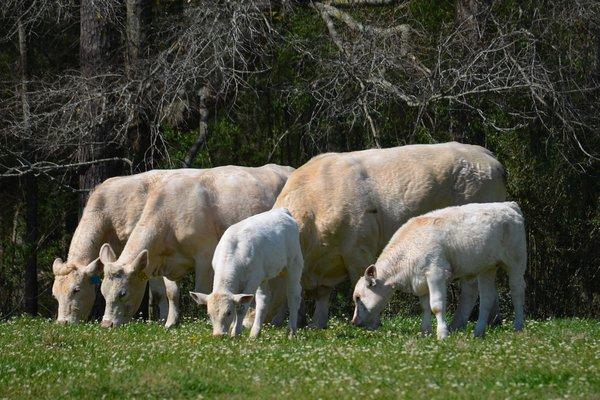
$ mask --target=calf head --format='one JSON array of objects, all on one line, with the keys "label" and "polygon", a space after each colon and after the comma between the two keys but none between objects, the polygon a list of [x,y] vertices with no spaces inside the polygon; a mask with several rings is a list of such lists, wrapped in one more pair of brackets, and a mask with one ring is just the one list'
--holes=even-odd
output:
[{"label": "calf head", "polygon": [[225,335],[230,331],[231,325],[236,319],[236,312],[238,308],[250,303],[255,296],[251,294],[235,294],[223,292],[214,292],[208,295],[194,292],[189,292],[196,303],[201,305],[206,304],[208,313],[212,322],[213,330],[213,336],[221,336]]},{"label": "calf head", "polygon": [[53,264],[53,272],[55,277],[52,289],[52,293],[58,302],[58,308],[57,323],[75,323],[86,320],[89,316],[95,300],[96,294],[95,284],[100,282],[100,275],[102,272],[102,263],[97,259],[86,265],[77,265],[76,263],[64,262],[58,257]]},{"label": "calf head", "polygon": [[386,305],[393,289],[377,278],[377,271],[375,265],[371,265],[366,270],[364,274],[358,281],[355,287],[353,295],[353,299],[355,303],[355,309],[352,321],[352,324],[371,330],[377,329],[380,325],[381,313]]},{"label": "calf head", "polygon": [[104,266],[104,278],[101,286],[101,290],[106,302],[105,312],[103,317],[102,326],[105,327],[117,326],[130,321],[140,306],[145,292],[146,284],[149,280],[148,259],[148,250],[141,251],[131,262],[121,262],[117,260],[114,252],[109,244],[104,244],[100,251],[100,259]]}]

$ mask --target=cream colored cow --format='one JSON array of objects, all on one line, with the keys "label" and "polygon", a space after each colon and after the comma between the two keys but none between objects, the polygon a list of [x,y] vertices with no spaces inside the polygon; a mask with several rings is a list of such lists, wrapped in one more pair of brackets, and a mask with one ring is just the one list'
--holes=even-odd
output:
[{"label": "cream colored cow", "polygon": [[[213,276],[211,262],[215,248],[223,232],[230,226],[248,217],[270,209],[293,168],[270,164],[259,168],[227,166],[175,174],[164,180],[150,195],[138,222],[118,259],[108,242],[100,249],[100,259],[105,266],[101,290],[106,300],[106,307],[102,325],[107,326],[119,325],[129,320],[141,302],[145,284],[150,277],[163,276],[178,282],[188,273],[195,270],[195,290],[206,293],[211,291]],[[166,327],[173,326],[179,319],[179,309],[174,302],[170,304]],[[178,299],[179,289],[176,285],[166,290],[173,298]]]},{"label": "cream colored cow", "polygon": [[[99,283],[99,278],[102,273],[102,264],[97,257],[102,243],[108,242],[115,250],[120,251],[134,227],[144,207],[148,194],[163,177],[173,172],[170,170],[155,170],[135,175],[111,178],[97,186],[90,195],[72,239],[66,261],[56,258],[52,267],[55,277],[52,292],[58,303],[57,323],[74,323],[88,318],[96,297],[95,284]],[[152,282],[153,291],[164,298],[164,284],[160,282]],[[166,314],[165,303],[161,307],[161,314]]]},{"label": "cream colored cow", "polygon": [[527,250],[523,215],[518,205],[513,202],[497,203],[478,203],[441,209],[411,219],[396,232],[374,265],[369,266],[356,285],[353,297],[355,304],[353,324],[374,330],[380,325],[380,314],[389,301],[395,290],[401,290],[419,296],[423,312],[422,330],[426,333],[431,332],[431,312],[437,318],[437,339],[444,339],[449,335],[444,315],[446,308],[446,288],[449,281],[476,275],[479,285],[480,308],[478,321],[474,331],[474,336],[483,336],[491,309],[497,296],[495,281],[497,269],[501,266],[507,273],[515,314],[514,326],[517,331],[523,330],[524,321],[523,309],[525,284],[524,275],[527,264]]},{"label": "cream colored cow", "polygon": [[[436,209],[473,202],[503,201],[506,197],[504,169],[489,151],[481,147],[453,142],[433,145],[412,145],[386,149],[376,149],[346,153],[328,153],[315,157],[293,172],[273,207],[286,207],[299,223],[302,249],[305,261],[305,271],[302,282],[305,294],[316,298],[313,325],[322,329],[327,326],[330,294],[333,287],[349,278],[353,286],[369,264],[373,263],[395,231],[410,218]],[[463,280],[458,315],[451,326],[457,328],[463,327],[476,300],[477,292],[476,282]]]}]

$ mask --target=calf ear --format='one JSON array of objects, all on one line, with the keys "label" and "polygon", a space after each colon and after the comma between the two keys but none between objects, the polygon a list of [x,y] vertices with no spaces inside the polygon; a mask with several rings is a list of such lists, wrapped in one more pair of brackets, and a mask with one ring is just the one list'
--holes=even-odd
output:
[{"label": "calf ear", "polygon": [[86,275],[92,277],[92,276],[96,276],[102,274],[103,270],[103,264],[100,260],[100,258],[97,258],[85,267],[83,268],[82,272]]},{"label": "calf ear", "polygon": [[376,268],[375,265],[370,265],[365,271],[365,272],[364,276],[367,281],[369,284],[369,286],[373,286],[376,284],[377,274]]},{"label": "calf ear", "polygon": [[251,302],[254,298],[254,295],[252,294],[235,294],[237,295],[233,295],[233,301],[238,304],[243,304]]},{"label": "calf ear", "polygon": [[200,305],[204,305],[207,304],[207,300],[208,296],[209,295],[196,292],[192,292],[190,291],[189,293],[192,298],[196,303]]},{"label": "calf ear", "polygon": [[112,262],[116,261],[116,257],[115,253],[110,245],[111,244],[106,243],[102,245],[102,246],[99,253],[99,258],[101,262],[105,265],[109,263],[114,263]]}]

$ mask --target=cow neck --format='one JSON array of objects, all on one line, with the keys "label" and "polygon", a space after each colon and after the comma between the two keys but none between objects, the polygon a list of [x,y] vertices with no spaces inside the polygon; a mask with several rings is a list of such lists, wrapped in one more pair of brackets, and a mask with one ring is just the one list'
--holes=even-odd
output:
[{"label": "cow neck", "polygon": [[158,228],[159,224],[150,224],[138,223],[129,238],[119,258],[119,260],[125,263],[131,262],[144,250],[148,250],[149,261],[152,263],[158,253],[159,255],[163,244],[164,238],[163,232]]},{"label": "cow neck", "polygon": [[85,212],[82,217],[73,235],[68,252],[67,262],[79,266],[86,266],[98,257],[100,249],[105,238],[106,222],[103,214],[99,212]]}]

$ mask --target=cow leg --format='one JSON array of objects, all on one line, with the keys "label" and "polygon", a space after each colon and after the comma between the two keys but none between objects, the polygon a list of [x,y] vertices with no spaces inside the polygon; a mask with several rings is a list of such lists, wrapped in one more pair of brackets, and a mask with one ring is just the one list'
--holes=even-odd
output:
[{"label": "cow leg", "polygon": [[448,329],[445,320],[447,290],[446,273],[440,268],[434,268],[427,274],[427,282],[429,290],[430,305],[432,313],[435,315],[437,322],[437,338],[440,340],[445,339],[448,335]]},{"label": "cow leg", "polygon": [[180,308],[180,290],[178,282],[172,281],[166,278],[164,278],[167,300],[168,298],[168,313],[165,326],[166,328],[170,328],[174,326],[179,322]]},{"label": "cow leg", "polygon": [[299,328],[303,328],[307,326],[306,310],[306,306],[304,298],[301,296],[300,304],[298,314],[298,326]]},{"label": "cow leg", "polygon": [[214,276],[211,263],[210,258],[206,258],[199,256],[195,258],[195,268],[194,270],[195,274],[194,281],[195,291],[202,293],[211,293],[212,291],[213,280]]},{"label": "cow leg", "polygon": [[316,291],[315,306],[315,310],[313,315],[311,327],[319,329],[323,329],[327,328],[328,321],[329,315],[330,299],[333,288],[325,286],[319,286]]},{"label": "cow leg", "polygon": [[268,305],[269,298],[269,294],[268,290],[267,285],[263,283],[259,287],[256,292],[255,297],[256,303],[255,316],[255,320],[250,333],[250,338],[257,338],[259,335],[262,328],[266,314]]},{"label": "cow leg", "polygon": [[166,293],[163,293],[158,303],[159,320],[161,323],[165,323],[168,317],[169,309],[169,301],[166,295]]},{"label": "cow leg", "polygon": [[432,333],[431,309],[429,295],[427,294],[419,297],[422,310],[422,315],[421,332],[427,335]]},{"label": "cow leg", "polygon": [[281,327],[285,323],[285,319],[287,315],[288,306],[287,301],[282,305],[280,306],[275,315],[272,319],[270,323],[274,326],[277,327]]},{"label": "cow leg", "polygon": [[158,302],[160,301],[159,294],[155,292],[155,288],[153,288],[153,282],[154,278],[149,280],[149,285],[148,308],[149,314],[148,319],[152,321],[158,320],[160,319],[159,314]]},{"label": "cow leg", "polygon": [[495,282],[496,278],[496,268],[494,268],[479,274],[478,278],[480,306],[479,307],[479,315],[474,332],[474,336],[479,337],[483,336],[485,332],[491,310],[492,310],[497,295]]},{"label": "cow leg", "polygon": [[468,322],[469,318],[477,300],[478,290],[477,279],[461,279],[460,284],[460,294],[458,302],[457,309],[449,328],[450,331],[460,330],[465,328]]},{"label": "cow leg", "polygon": [[160,277],[156,278],[151,278],[149,282],[150,291],[149,302],[149,306],[151,313],[151,319],[160,321],[161,323],[165,323],[167,318],[169,309],[164,278]]},{"label": "cow leg", "polygon": [[289,322],[290,336],[294,336],[297,330],[298,314],[300,306],[302,289],[300,282],[303,266],[301,257],[295,264],[288,268],[287,279],[286,296],[289,314]]}]

